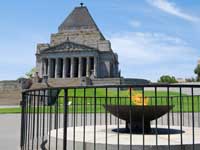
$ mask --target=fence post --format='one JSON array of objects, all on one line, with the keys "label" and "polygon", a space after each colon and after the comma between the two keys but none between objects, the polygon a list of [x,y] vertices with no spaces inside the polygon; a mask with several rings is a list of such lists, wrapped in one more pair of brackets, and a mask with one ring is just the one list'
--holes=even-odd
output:
[{"label": "fence post", "polygon": [[23,149],[24,145],[24,134],[25,122],[23,121],[25,121],[24,117],[25,113],[24,115],[25,111],[25,106],[26,108],[25,104],[26,106],[25,99],[25,93],[22,93],[22,101],[20,102],[21,108],[21,131],[20,144],[21,150]]}]

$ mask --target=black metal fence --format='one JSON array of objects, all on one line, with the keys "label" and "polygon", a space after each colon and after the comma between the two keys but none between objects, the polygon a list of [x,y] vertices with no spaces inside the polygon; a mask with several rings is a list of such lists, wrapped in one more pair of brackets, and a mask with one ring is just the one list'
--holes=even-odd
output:
[{"label": "black metal fence", "polygon": [[21,149],[24,150],[51,150],[138,150],[196,150],[200,150],[200,86],[196,85],[157,85],[152,85],[104,86],[76,87],[69,87],[29,90],[23,92],[23,99],[21,103],[22,108],[21,129]]}]

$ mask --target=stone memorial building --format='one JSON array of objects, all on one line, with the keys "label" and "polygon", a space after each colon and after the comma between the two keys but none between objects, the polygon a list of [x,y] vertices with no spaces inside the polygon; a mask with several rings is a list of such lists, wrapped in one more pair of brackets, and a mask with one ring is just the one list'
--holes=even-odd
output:
[{"label": "stone memorial building", "polygon": [[85,6],[81,5],[80,7],[76,7],[71,13],[58,28],[58,33],[52,34],[51,36],[51,40],[49,44],[37,44],[36,60],[37,60],[36,64],[38,73],[40,77],[47,76],[51,79],[51,78],[55,79],[64,78],[62,79],[79,78],[85,77],[92,78],[119,78],[120,76],[118,65],[119,65],[118,58],[117,54],[112,50],[110,41],[106,40],[93,19],[88,10]]},{"label": "stone memorial building", "polygon": [[[19,101],[21,93],[21,89],[31,89],[47,87],[53,87],[85,85],[106,85],[135,84],[148,83],[149,81],[141,79],[125,78],[121,77],[119,69],[119,65],[118,58],[117,54],[112,50],[110,41],[105,39],[105,38],[97,26],[90,14],[87,8],[81,4],[81,6],[74,9],[71,13],[58,28],[58,33],[52,34],[51,39],[49,44],[37,44],[36,61],[36,68],[37,72],[34,78],[28,79],[22,79],[14,81],[0,81],[0,104],[11,104],[16,105]],[[12,98],[15,101],[7,101]],[[48,76],[48,81],[47,78],[42,78]]]}]

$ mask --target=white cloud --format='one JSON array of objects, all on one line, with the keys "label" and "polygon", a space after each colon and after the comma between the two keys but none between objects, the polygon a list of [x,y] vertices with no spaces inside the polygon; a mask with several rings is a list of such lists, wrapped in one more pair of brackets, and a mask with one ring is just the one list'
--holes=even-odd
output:
[{"label": "white cloud", "polygon": [[188,45],[185,41],[177,37],[170,36],[165,34],[156,33],[131,32],[133,33],[123,33],[111,36],[111,41],[113,49],[118,53],[120,61],[120,66],[122,70],[122,74],[126,76],[133,77],[143,77],[157,80],[161,74],[169,74],[171,73],[180,77],[184,76],[189,76],[189,77],[193,75],[193,68],[198,58],[198,54],[196,50]]},{"label": "white cloud", "polygon": [[153,6],[159,8],[159,9],[172,15],[174,15],[181,18],[191,22],[199,22],[200,20],[200,18],[195,16],[193,16],[184,12],[184,11],[177,7],[175,3],[170,2],[167,0],[147,0],[147,2],[148,2]]},{"label": "white cloud", "polygon": [[141,26],[141,22],[136,20],[134,20],[130,22],[130,25],[135,28],[137,28]]}]

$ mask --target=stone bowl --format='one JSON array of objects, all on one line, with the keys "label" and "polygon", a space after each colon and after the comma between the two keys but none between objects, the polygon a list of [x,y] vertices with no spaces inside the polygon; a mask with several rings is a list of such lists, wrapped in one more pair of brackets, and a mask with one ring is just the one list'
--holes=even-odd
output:
[{"label": "stone bowl", "polygon": [[104,105],[104,108],[109,112],[118,118],[122,119],[122,120],[126,121],[126,129],[129,129],[129,131],[136,132],[143,132],[147,133],[151,132],[151,127],[150,122],[159,118],[169,112],[173,107],[174,106],[161,105],[155,106],[138,106],[120,105]]}]

